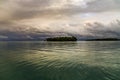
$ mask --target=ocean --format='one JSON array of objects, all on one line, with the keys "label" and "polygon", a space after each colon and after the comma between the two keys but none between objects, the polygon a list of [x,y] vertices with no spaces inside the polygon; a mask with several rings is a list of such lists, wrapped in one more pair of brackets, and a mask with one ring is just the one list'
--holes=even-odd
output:
[{"label": "ocean", "polygon": [[118,41],[88,41],[68,42],[36,42],[24,41],[20,42],[10,41],[8,42],[0,42],[0,80],[120,80],[120,42]]}]

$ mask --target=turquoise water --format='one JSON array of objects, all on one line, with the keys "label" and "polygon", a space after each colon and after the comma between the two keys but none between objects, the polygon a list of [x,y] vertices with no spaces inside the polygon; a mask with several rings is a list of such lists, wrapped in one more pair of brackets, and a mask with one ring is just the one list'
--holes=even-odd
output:
[{"label": "turquoise water", "polygon": [[0,80],[120,80],[120,42],[115,42],[111,41],[107,42],[87,42],[81,41],[83,42],[0,42]]}]

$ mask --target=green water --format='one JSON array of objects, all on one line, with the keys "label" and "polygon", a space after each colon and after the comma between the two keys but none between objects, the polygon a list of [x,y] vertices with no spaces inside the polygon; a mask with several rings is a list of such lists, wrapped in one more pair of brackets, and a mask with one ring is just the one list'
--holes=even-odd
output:
[{"label": "green water", "polygon": [[115,42],[111,41],[107,42],[87,42],[81,41],[83,42],[0,42],[0,80],[120,80],[120,42]]}]

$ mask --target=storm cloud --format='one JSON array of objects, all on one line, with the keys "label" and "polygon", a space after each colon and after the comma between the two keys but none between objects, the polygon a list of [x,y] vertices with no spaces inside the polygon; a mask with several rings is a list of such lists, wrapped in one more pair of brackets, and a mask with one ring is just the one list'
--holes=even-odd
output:
[{"label": "storm cloud", "polygon": [[[57,35],[67,35],[71,34],[83,36],[100,37],[119,37],[120,35],[120,20],[119,22],[120,16],[120,1],[118,0],[0,0],[0,38],[9,38],[12,36],[32,38],[30,36],[36,35],[40,37],[48,36],[50,36],[49,33],[53,33]],[[38,35],[43,35],[41,36]]]}]

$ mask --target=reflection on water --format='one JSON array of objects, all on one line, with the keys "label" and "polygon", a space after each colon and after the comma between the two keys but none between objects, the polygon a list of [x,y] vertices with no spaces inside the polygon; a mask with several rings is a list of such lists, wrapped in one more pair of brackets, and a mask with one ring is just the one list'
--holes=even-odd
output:
[{"label": "reflection on water", "polygon": [[63,43],[59,42],[0,42],[0,80],[120,80],[120,42],[61,42]]}]

